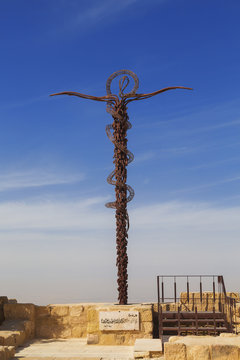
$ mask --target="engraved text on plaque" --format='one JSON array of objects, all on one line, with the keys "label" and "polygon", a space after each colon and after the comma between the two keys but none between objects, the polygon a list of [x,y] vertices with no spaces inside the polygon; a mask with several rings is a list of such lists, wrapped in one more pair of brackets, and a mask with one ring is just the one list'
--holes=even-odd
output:
[{"label": "engraved text on plaque", "polygon": [[114,330],[112,331],[119,330],[139,330],[139,312],[137,311],[100,311],[99,314],[99,326],[100,330],[107,330],[109,331]]}]

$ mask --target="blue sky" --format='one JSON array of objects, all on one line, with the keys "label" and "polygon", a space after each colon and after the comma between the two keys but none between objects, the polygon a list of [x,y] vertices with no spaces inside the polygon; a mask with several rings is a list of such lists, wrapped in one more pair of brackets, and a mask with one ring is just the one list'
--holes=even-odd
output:
[{"label": "blue sky", "polygon": [[114,189],[105,182],[112,169],[113,146],[105,135],[105,126],[112,121],[104,104],[66,96],[50,98],[49,94],[61,91],[77,91],[98,96],[105,95],[105,83],[111,73],[120,69],[130,69],[139,76],[139,93],[151,92],[167,86],[192,86],[195,91],[173,90],[143,101],[129,104],[129,116],[133,126],[129,133],[129,148],[136,158],[128,167],[128,182],[135,190],[135,198],[129,205],[130,224],[129,241],[129,301],[156,301],[155,277],[159,274],[187,273],[224,274],[227,289],[239,291],[239,287],[240,175],[239,139],[240,119],[240,84],[239,1],[214,0],[210,1],[170,0],[98,0],[84,1],[74,0],[4,1],[0,2],[1,75],[0,190],[0,236],[1,256],[0,279],[2,295],[40,304],[85,301],[116,301],[115,234],[114,211],[104,208],[104,203],[114,198]]}]

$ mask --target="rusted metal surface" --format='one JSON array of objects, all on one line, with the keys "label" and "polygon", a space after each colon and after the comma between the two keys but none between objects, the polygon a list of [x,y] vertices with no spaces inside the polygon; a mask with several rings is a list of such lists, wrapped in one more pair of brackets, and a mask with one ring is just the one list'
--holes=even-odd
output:
[{"label": "rusted metal surface", "polygon": [[[86,99],[105,102],[107,103],[107,112],[111,114],[113,118],[113,123],[106,126],[106,132],[109,139],[114,145],[114,162],[115,168],[107,178],[108,183],[115,186],[115,201],[106,203],[106,207],[116,209],[116,235],[117,257],[116,263],[118,270],[118,296],[119,304],[127,304],[128,298],[128,277],[127,268],[128,262],[127,249],[128,239],[129,219],[127,209],[127,203],[133,199],[134,195],[134,191],[131,186],[127,184],[127,165],[133,161],[134,157],[132,153],[127,148],[127,130],[131,128],[131,124],[127,112],[127,106],[131,101],[146,99],[169,90],[180,89],[185,89],[192,90],[191,88],[178,86],[174,87],[168,87],[151,93],[141,94],[136,93],[139,85],[139,81],[135,73],[129,70],[121,70],[112,74],[108,79],[106,85],[107,95],[99,97],[84,94],[76,92],[64,92],[53,94],[50,96],[61,95],[66,95],[75,96]],[[111,87],[112,81],[119,76],[121,76],[119,83],[119,95],[112,94]],[[125,92],[130,82],[130,76],[134,82],[133,90]]]}]

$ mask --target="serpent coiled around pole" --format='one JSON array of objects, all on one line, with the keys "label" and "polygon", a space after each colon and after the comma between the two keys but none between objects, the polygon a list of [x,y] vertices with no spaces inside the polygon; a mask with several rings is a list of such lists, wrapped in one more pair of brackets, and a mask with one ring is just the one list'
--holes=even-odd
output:
[{"label": "serpent coiled around pole", "polygon": [[[134,191],[131,186],[126,183],[127,179],[127,165],[133,161],[134,157],[132,153],[127,148],[127,130],[132,127],[127,113],[126,96],[123,92],[129,83],[129,79],[127,76],[123,76],[119,81],[119,85],[120,91],[118,100],[113,102],[109,101],[107,104],[107,111],[113,116],[113,123],[106,126],[106,132],[109,139],[114,145],[114,159],[115,169],[109,175],[107,179],[108,183],[115,186],[115,190],[116,200],[113,202],[108,202],[105,207],[116,209],[116,235],[117,257],[116,265],[118,269],[118,282],[119,304],[126,304],[128,299],[128,276],[127,271],[128,259],[127,252],[129,221],[127,209],[127,203],[133,199],[134,195]],[[126,74],[126,72],[124,70],[111,75],[107,82],[107,92],[109,96],[111,92],[110,86],[112,81],[116,76]],[[128,70],[127,74],[130,75],[134,78],[137,76]],[[134,90],[136,91],[138,84],[138,80],[136,80]]]},{"label": "serpent coiled around pole", "polygon": [[[112,131],[114,131],[114,127],[115,123],[106,126],[106,133],[109,139],[115,146],[118,149],[126,154],[127,158],[127,165],[133,161],[134,157],[133,153],[129,151],[126,147],[122,145],[119,141],[115,140],[115,137],[113,133],[112,135]],[[124,112],[122,116],[117,110],[117,109],[113,112],[108,110],[109,113],[111,113],[114,119],[114,122],[118,122],[118,121],[122,124],[124,124],[124,128],[125,127],[127,123],[127,127],[126,130],[131,129],[133,125],[129,122],[129,118],[126,112]],[[132,187],[131,186],[126,184],[127,192],[128,190],[129,194],[127,198],[127,202],[129,202],[133,199],[134,195],[134,191]],[[116,170],[113,170],[109,175],[107,178],[107,182],[112,185],[116,185],[116,180],[113,180],[114,176],[115,176]],[[107,207],[116,209],[117,205],[116,206],[116,201],[112,202],[109,202],[104,205]],[[116,119],[116,114],[118,114],[118,116]]]}]

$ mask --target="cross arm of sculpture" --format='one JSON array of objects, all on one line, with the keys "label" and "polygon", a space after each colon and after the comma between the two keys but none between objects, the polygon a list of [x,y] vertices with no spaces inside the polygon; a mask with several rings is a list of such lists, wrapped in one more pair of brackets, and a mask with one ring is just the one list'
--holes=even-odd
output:
[{"label": "cross arm of sculpture", "polygon": [[140,100],[149,98],[164,92],[170,90],[180,89],[193,90],[193,88],[186,87],[180,86],[175,86],[173,87],[167,87],[156,91],[151,93],[143,94],[138,94],[132,95],[130,96],[134,98],[130,98],[127,102],[128,103],[135,100]]},{"label": "cross arm of sculpture", "polygon": [[97,96],[93,96],[85,94],[84,94],[77,92],[67,91],[62,92],[53,94],[52,94],[49,96],[64,95],[74,96],[78,97],[92,100],[106,102],[112,101],[116,100],[117,96],[115,95],[108,95],[99,97]]},{"label": "cross arm of sculpture", "polygon": [[[77,92],[67,91],[63,91],[65,92],[55,93],[49,96],[64,95],[74,96],[86,99],[105,102],[114,101],[118,100],[118,96],[113,94],[99,97],[97,96],[93,96]],[[126,103],[128,103],[135,100],[140,100],[149,98],[169,90],[180,89],[194,90],[192,88],[180,86],[175,86],[173,87],[167,87],[156,91],[151,93],[141,94],[128,94],[124,95],[125,100],[126,98]]]}]

